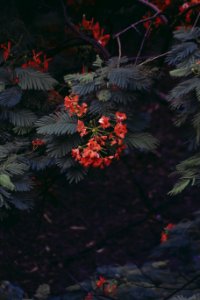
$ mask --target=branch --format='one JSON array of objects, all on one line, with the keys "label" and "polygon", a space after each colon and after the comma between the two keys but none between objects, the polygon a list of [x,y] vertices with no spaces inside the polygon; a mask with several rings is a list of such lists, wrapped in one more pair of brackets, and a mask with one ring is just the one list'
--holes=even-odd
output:
[{"label": "branch", "polygon": [[83,40],[90,44],[101,54],[104,59],[104,60],[108,60],[110,56],[109,52],[98,42],[94,39],[86,35],[77,29],[77,27],[71,22],[69,17],[68,16],[66,9],[66,7],[62,0],[60,0],[62,5],[65,22],[65,23],[72,31],[73,32],[77,35]]},{"label": "branch", "polygon": [[152,23],[151,22],[147,29],[143,38],[141,45],[137,54],[136,60],[135,61],[135,65],[137,65],[138,59],[139,58],[141,53],[146,39],[150,31]]},{"label": "branch", "polygon": [[195,281],[199,278],[200,278],[200,274],[198,274],[195,276],[187,282],[181,287],[177,289],[169,295],[162,300],[167,300],[171,298],[173,296],[179,292],[183,290],[189,285]]},{"label": "branch", "polygon": [[154,19],[160,15],[161,15],[161,12],[156,12],[153,16],[140,20],[130,25],[124,29],[117,33],[113,36],[114,39],[117,38],[124,33],[132,28],[134,28],[138,25]]},{"label": "branch", "polygon": [[137,0],[138,2],[144,5],[149,7],[150,9],[154,11],[158,14],[161,14],[161,17],[164,23],[167,24],[168,22],[167,18],[166,18],[160,9],[155,5],[145,0]]}]

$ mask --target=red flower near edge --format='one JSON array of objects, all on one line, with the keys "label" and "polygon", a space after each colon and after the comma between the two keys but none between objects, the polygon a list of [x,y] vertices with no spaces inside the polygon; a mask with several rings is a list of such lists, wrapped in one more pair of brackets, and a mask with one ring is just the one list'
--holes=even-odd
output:
[{"label": "red flower near edge", "polygon": [[169,235],[169,231],[175,227],[175,225],[171,223],[168,224],[168,225],[164,227],[164,230],[161,234],[161,243],[166,242],[168,239]]},{"label": "red flower near edge", "polygon": [[96,281],[96,286],[97,288],[101,288],[107,281],[102,275],[101,277],[100,275],[99,280]]},{"label": "red flower near edge", "polygon": [[6,44],[1,44],[0,47],[1,48],[3,49],[3,58],[5,62],[8,58],[10,54],[11,47],[11,43],[9,40],[6,47]]},{"label": "red flower near edge", "polygon": [[79,25],[81,26],[86,30],[91,31],[94,38],[96,40],[97,40],[104,48],[109,41],[110,39],[110,34],[108,34],[104,35],[104,29],[100,27],[99,21],[98,23],[97,21],[94,25],[94,21],[93,17],[91,20],[86,20],[85,14],[84,16],[83,14],[82,23]]}]

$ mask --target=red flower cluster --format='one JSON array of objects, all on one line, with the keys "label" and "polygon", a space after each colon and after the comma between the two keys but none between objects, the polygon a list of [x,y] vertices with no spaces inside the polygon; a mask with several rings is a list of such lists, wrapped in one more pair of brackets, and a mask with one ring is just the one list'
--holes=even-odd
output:
[{"label": "red flower cluster", "polygon": [[[192,5],[200,3],[199,2],[199,0],[191,0],[186,2],[180,6],[179,7],[179,12],[181,13],[185,11],[187,9]],[[185,16],[185,21],[187,24],[191,24],[192,20],[192,14],[194,13],[194,9],[193,11],[192,9],[188,11]]]},{"label": "red flower cluster", "polygon": [[[170,5],[174,4],[172,0],[166,0],[162,1],[158,0],[152,0],[152,3],[156,5],[161,11],[164,11],[170,7]],[[179,12],[182,13],[192,5],[200,3],[199,2],[199,0],[190,0],[186,1],[181,5],[178,8]],[[143,23],[146,29],[150,27],[151,21],[154,26],[156,28],[163,24],[162,18],[158,17],[153,20],[147,21]],[[185,15],[185,22],[187,25],[191,24],[192,20],[192,15],[194,14],[194,10],[190,9]],[[152,16],[152,15],[149,11],[143,18],[145,19]],[[179,28],[178,26],[177,29]]]},{"label": "red flower cluster", "polygon": [[86,19],[85,15],[83,15],[82,22],[80,25],[84,29],[91,32],[95,40],[96,40],[104,47],[106,46],[110,39],[110,34],[108,34],[104,35],[104,29],[100,27],[99,21],[94,24],[94,20],[93,17],[91,21],[87,20]]},{"label": "red flower cluster", "polygon": [[79,97],[78,95],[72,95],[70,96],[66,96],[64,100],[64,105],[66,109],[69,113],[69,115],[77,115],[78,117],[82,117],[87,111],[87,104],[85,102],[80,105],[79,103],[78,105]]},{"label": "red flower cluster", "polygon": [[44,140],[40,139],[34,139],[32,142],[32,146],[34,151],[35,150],[39,147],[45,144]]},{"label": "red flower cluster", "polygon": [[41,52],[36,53],[34,49],[33,52],[32,50],[33,55],[32,59],[28,61],[22,65],[22,68],[33,68],[39,71],[43,72],[47,72],[48,70],[49,65],[49,61],[52,59],[50,58],[47,59],[46,55],[41,51]]},{"label": "red flower cluster", "polygon": [[90,167],[103,168],[110,165],[113,159],[119,159],[121,152],[125,149],[124,140],[127,130],[126,125],[122,123],[127,118],[125,113],[120,112],[116,112],[115,117],[115,121],[114,125],[109,117],[103,116],[98,120],[99,125],[92,127],[86,126],[82,120],[78,120],[77,129],[81,137],[91,134],[91,136],[86,144],[77,148],[72,149],[72,157],[82,165],[85,167]]},{"label": "red flower cluster", "polygon": [[175,225],[171,223],[169,223],[165,228],[164,226],[164,230],[161,234],[161,243],[166,242],[168,240],[169,236],[169,232],[173,227],[174,229]]},{"label": "red flower cluster", "polygon": [[0,44],[0,48],[3,49],[3,58],[5,62],[8,58],[10,54],[11,47],[11,43],[9,40],[6,46],[5,42],[4,44]]}]

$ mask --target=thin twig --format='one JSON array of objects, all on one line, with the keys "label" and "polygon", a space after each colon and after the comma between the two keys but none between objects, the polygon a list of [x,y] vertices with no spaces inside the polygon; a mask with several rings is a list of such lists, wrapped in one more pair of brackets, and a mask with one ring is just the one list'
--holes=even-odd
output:
[{"label": "thin twig", "polygon": [[153,61],[157,59],[167,55],[167,54],[171,53],[171,51],[167,51],[169,52],[166,52],[155,57],[150,58],[141,63],[140,66]]},{"label": "thin twig", "polygon": [[167,18],[165,17],[163,13],[157,6],[152,3],[148,2],[150,1],[142,0],[137,0],[138,2],[146,6],[147,6],[152,10],[159,14],[161,14],[161,17],[164,23],[167,24],[168,22]]},{"label": "thin twig", "polygon": [[200,11],[197,16],[193,25],[192,30],[193,31],[197,24],[199,20],[200,16]]},{"label": "thin twig", "polygon": [[178,288],[173,292],[169,295],[162,300],[167,300],[171,298],[173,296],[179,292],[183,290],[189,285],[195,281],[199,278],[200,278],[200,274],[197,274],[197,275],[193,277],[193,278],[188,281],[183,285],[179,288]]},{"label": "thin twig", "polygon": [[121,45],[120,37],[118,36],[117,36],[118,50],[118,60],[117,67],[119,68],[120,67],[120,63],[122,54]]},{"label": "thin twig", "polygon": [[140,20],[130,25],[124,29],[119,32],[115,34],[114,35],[113,37],[114,39],[118,37],[132,28],[134,28],[138,25],[154,19],[160,15],[161,15],[161,12],[156,12],[153,16],[143,19]]},{"label": "thin twig", "polygon": [[137,56],[135,61],[135,65],[137,65],[138,59],[141,53],[146,39],[150,31],[152,23],[150,23],[146,31],[142,41],[141,45],[137,54]]}]

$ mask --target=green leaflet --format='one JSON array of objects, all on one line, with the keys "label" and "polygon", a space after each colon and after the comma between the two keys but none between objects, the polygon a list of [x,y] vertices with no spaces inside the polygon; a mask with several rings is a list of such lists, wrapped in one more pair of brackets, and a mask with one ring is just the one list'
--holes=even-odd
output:
[{"label": "green leaflet", "polygon": [[0,186],[1,186],[11,191],[13,191],[15,188],[15,186],[11,181],[9,176],[5,174],[1,174],[0,177]]},{"label": "green leaflet", "polygon": [[22,90],[32,89],[35,90],[49,90],[53,89],[55,85],[57,85],[58,82],[47,73],[43,73],[33,69],[29,68],[16,68],[15,70],[16,74],[19,79],[19,83],[18,83]]},{"label": "green leaflet", "polygon": [[75,118],[71,118],[66,112],[58,112],[56,113],[48,115],[50,116],[45,116],[36,122],[37,130],[38,134],[51,135],[57,135],[72,134],[76,132],[77,122]]}]

